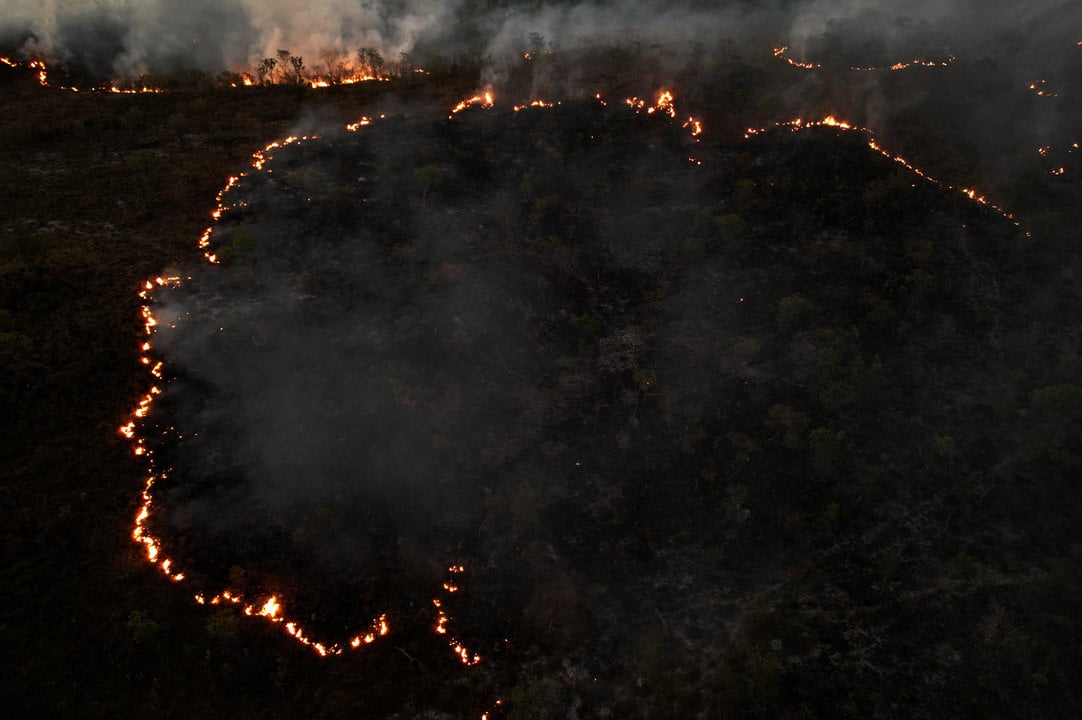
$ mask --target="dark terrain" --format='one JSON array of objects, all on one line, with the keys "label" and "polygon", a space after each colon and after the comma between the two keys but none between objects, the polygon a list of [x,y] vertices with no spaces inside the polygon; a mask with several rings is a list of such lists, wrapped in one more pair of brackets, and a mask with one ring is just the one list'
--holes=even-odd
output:
[{"label": "dark terrain", "polygon": [[[2,67],[0,299],[0,437],[4,483],[5,702],[16,716],[477,717],[501,697],[506,717],[1078,717],[1082,559],[1077,479],[1082,465],[1082,361],[1078,179],[1049,175],[1027,148],[999,153],[938,102],[995,86],[987,67],[961,63],[948,75],[904,74],[883,83],[938,82],[943,93],[889,121],[879,141],[950,184],[981,187],[1016,214],[1022,226],[869,150],[863,133],[824,128],[741,137],[745,128],[857,106],[860,89],[839,81],[808,106],[790,108],[779,92],[799,70],[737,56],[672,74],[646,54],[612,49],[605,60],[585,57],[610,105],[580,99],[549,110],[472,109],[449,121],[445,109],[477,89],[477,68],[464,63],[434,77],[320,91],[278,86],[237,91],[196,84],[161,95],[66,94]],[[155,446],[177,474],[161,492],[163,537],[192,568],[193,585],[283,593],[322,635],[388,611],[395,632],[359,655],[325,659],[230,609],[202,608],[148,567],[129,537],[144,470],[117,431],[146,387],[137,291],[145,279],[177,266],[194,279],[159,300],[196,317],[161,339],[173,382],[150,423],[206,432],[201,440]],[[288,147],[226,196],[249,205],[227,212],[212,238],[222,266],[200,266],[195,245],[227,175],[244,168],[253,150],[310,122],[320,127],[388,111],[374,126]],[[486,660],[465,669],[432,631],[431,599],[448,561],[468,567],[452,609],[455,633]],[[661,83],[675,88],[680,112],[700,116],[708,132],[695,144],[677,121],[631,112],[619,98],[650,95]],[[508,76],[507,103],[527,99],[534,71],[524,63]],[[244,328],[207,341],[202,324]],[[381,450],[335,455],[329,435],[349,447]]]}]

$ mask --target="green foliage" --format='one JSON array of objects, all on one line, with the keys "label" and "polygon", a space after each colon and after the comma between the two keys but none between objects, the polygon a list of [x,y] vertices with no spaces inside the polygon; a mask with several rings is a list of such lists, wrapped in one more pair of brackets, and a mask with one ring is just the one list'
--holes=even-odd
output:
[{"label": "green foliage", "polygon": [[422,196],[422,203],[426,203],[428,192],[431,190],[437,188],[443,183],[445,176],[445,172],[440,166],[433,164],[429,164],[414,169],[412,176],[412,183],[421,190]]},{"label": "green foliage", "polygon": [[[572,481],[517,477],[506,489],[488,475],[477,536],[494,556],[526,547],[536,567],[571,565],[569,587],[589,598],[604,626],[606,572],[627,581],[620,599],[655,623],[655,607],[636,595],[657,581],[657,611],[680,635],[676,653],[659,630],[590,658],[632,697],[615,714],[724,715],[717,697],[746,697],[749,713],[774,718],[783,690],[801,694],[792,714],[874,716],[895,703],[932,718],[952,712],[961,696],[974,715],[1004,707],[1030,707],[1036,716],[1072,715],[1082,550],[1074,546],[1082,387],[1078,379],[1077,295],[1065,278],[1078,275],[1075,202],[1042,213],[1040,204],[1074,196],[1070,186],[1034,180],[1019,218],[1040,242],[1010,241],[993,212],[943,197],[895,164],[811,131],[738,141],[747,114],[781,118],[786,100],[731,44],[697,61],[728,72],[705,92],[689,74],[687,109],[709,108],[706,145],[716,141],[723,171],[708,177],[708,206],[684,212],[686,177],[656,166],[635,169],[633,202],[648,200],[664,217],[666,256],[644,270],[616,217],[614,196],[631,186],[621,152],[642,138],[616,121],[591,129],[613,161],[556,138],[567,117],[548,114],[522,167],[486,164],[513,198],[482,231],[489,249],[541,258],[536,280],[561,297],[559,310],[541,309],[529,323],[529,352],[556,369],[530,389],[498,364],[485,368],[495,392],[531,394],[537,412],[485,440],[492,454],[480,462],[439,427],[430,444],[451,469],[485,473],[513,454],[513,428],[540,422],[545,442],[516,466],[585,461]],[[130,577],[130,569],[114,560],[115,527],[95,521],[129,502],[133,471],[124,449],[105,440],[138,394],[133,338],[140,332],[132,290],[145,278],[190,256],[204,219],[196,213],[256,147],[285,133],[301,108],[294,88],[258,88],[247,94],[209,91],[238,78],[191,75],[171,79],[199,88],[168,97],[46,96],[14,101],[0,134],[13,159],[3,180],[6,240],[0,243],[0,390],[7,412],[0,442],[15,514],[6,527],[17,559],[29,548],[58,545],[55,557],[93,558],[93,566],[14,563],[12,588],[55,586],[46,617],[71,617],[87,640],[70,644],[68,622],[35,628],[31,602],[12,603],[11,650],[32,649],[40,659],[16,669],[11,685],[56,689],[54,669],[102,667],[94,684],[57,690],[54,712],[103,707],[125,692],[162,717],[190,699],[229,677],[230,714],[358,716],[400,713],[406,699],[466,712],[464,695],[441,700],[439,688],[407,689],[409,673],[391,673],[357,698],[353,665],[324,664],[300,651],[291,665],[276,653],[298,650],[280,633],[222,664],[220,645],[239,636],[244,618],[232,608],[192,615],[196,631],[171,644],[149,610],[122,616],[119,637],[164,654],[167,667],[192,669],[160,696],[111,646],[118,629],[95,624],[100,577]],[[408,195],[457,192],[456,157],[444,154],[442,139],[399,166],[382,159],[379,173]],[[506,705],[511,717],[564,717],[576,706],[540,650]],[[403,375],[388,381],[387,395],[410,410],[446,422],[425,381]],[[600,57],[597,67],[645,83],[660,52],[628,47]],[[642,348],[601,375],[599,343],[630,324],[641,327]],[[237,223],[220,253],[238,271],[263,247],[257,224]],[[358,222],[350,169],[320,201],[332,223]],[[988,595],[1025,608],[989,631],[991,650],[982,658],[976,621]],[[444,58],[434,92],[454,101],[477,87],[465,64]],[[802,671],[767,648],[782,615],[800,628]],[[284,538],[303,556],[317,551],[320,527],[336,518],[334,510],[314,513]],[[900,143],[935,159],[941,124],[904,123]],[[378,87],[358,87],[320,98],[350,117],[364,113]],[[486,161],[521,151],[494,119],[485,127]],[[262,68],[261,82],[301,79],[304,61],[288,54]],[[373,662],[416,668],[397,648],[421,658],[407,633]],[[412,338],[426,323],[424,312],[411,307],[395,316],[395,331]],[[487,586],[477,590],[486,613],[525,606]],[[612,229],[608,243],[634,260],[614,271],[592,242]],[[398,265],[414,265],[423,255],[396,236],[382,217]],[[772,586],[779,610],[740,585],[715,581],[723,575]],[[965,467],[972,482],[956,492],[933,469]],[[275,172],[293,190],[323,187],[324,178]],[[946,642],[966,650],[963,669],[930,652]],[[747,607],[752,640],[716,632],[732,626]],[[115,586],[134,605],[148,602],[140,582]],[[599,381],[599,391],[558,385],[571,374]],[[583,413],[563,417],[559,391],[583,403]],[[647,545],[655,554],[649,564],[628,560],[629,549]],[[511,610],[478,625],[515,628]],[[260,571],[231,573],[230,583],[259,583]],[[489,702],[481,672],[465,686]],[[723,357],[742,364],[739,374],[715,372]],[[666,682],[699,698],[688,710]],[[828,72],[820,74],[827,97],[841,97]],[[638,662],[653,673],[641,689],[634,683]],[[750,301],[734,310],[726,298],[737,291]],[[710,666],[701,678],[679,674],[697,665]],[[88,467],[98,489],[83,497]],[[601,555],[603,568],[574,564]],[[572,646],[565,669],[583,659]],[[361,60],[383,66],[374,50]],[[821,475],[809,487],[808,464]],[[898,74],[917,87],[923,76]]]},{"label": "green foliage", "polygon": [[1041,388],[1032,393],[1031,406],[1036,411],[1074,419],[1082,418],[1082,386],[1067,384],[1062,384]]},{"label": "green foliage", "polygon": [[957,442],[953,436],[944,434],[937,434],[932,437],[932,447],[933,451],[937,456],[948,459],[958,456],[959,450]]},{"label": "green foliage", "polygon": [[220,608],[215,611],[207,621],[205,627],[208,636],[217,640],[232,640],[236,638],[239,630],[239,620],[235,609],[231,608]]},{"label": "green foliage", "polygon": [[753,361],[762,349],[762,343],[757,339],[753,337],[737,337],[732,340],[731,347],[732,355],[736,362],[743,364],[747,364]]},{"label": "green foliage", "polygon": [[804,295],[798,292],[781,298],[777,303],[776,320],[779,328],[792,328],[802,325],[812,312],[813,307],[811,301]]},{"label": "green foliage", "polygon": [[150,645],[156,641],[160,633],[160,626],[146,611],[135,610],[128,614],[127,626],[133,642],[138,645]]},{"label": "green foliage", "polygon": [[806,431],[809,421],[806,414],[788,405],[776,404],[770,408],[766,421],[767,428],[782,433],[782,445],[791,450],[796,450],[804,447]]},{"label": "green foliage", "polygon": [[537,679],[515,687],[510,696],[508,720],[548,720],[552,718],[564,716],[568,709],[568,694],[564,687],[551,680],[545,679]]},{"label": "green foliage", "polygon": [[744,663],[744,685],[746,694],[752,705],[759,708],[764,708],[775,700],[780,694],[780,663],[776,654],[770,650],[758,645],[751,648],[746,655]]},{"label": "green foliage", "polygon": [[579,336],[579,347],[581,351],[587,351],[595,346],[600,335],[601,327],[599,320],[595,317],[587,313],[577,315],[572,315],[569,321],[572,326],[578,330]]},{"label": "green foliage", "polygon": [[238,255],[247,255],[255,252],[257,248],[256,240],[248,229],[245,223],[241,222],[236,225],[233,230],[233,240],[232,244],[233,248]]},{"label": "green foliage", "polygon": [[812,465],[818,472],[828,472],[834,469],[841,460],[843,447],[842,442],[844,434],[824,427],[816,427],[811,430],[808,437],[808,443],[811,454]]}]

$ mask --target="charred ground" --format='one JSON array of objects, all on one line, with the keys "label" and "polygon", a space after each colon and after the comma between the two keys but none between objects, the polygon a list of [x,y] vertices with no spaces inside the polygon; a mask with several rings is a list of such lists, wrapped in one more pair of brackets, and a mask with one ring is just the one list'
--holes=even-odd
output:
[{"label": "charred ground", "polygon": [[[280,152],[271,175],[254,175],[235,190],[249,205],[228,213],[215,241],[224,261],[171,298],[178,306],[248,321],[194,357],[230,360],[179,376],[161,419],[193,417],[220,399],[209,380],[250,374],[262,358],[297,357],[300,394],[274,398],[317,424],[305,454],[324,458],[326,429],[362,446],[375,428],[391,449],[363,467],[383,471],[387,487],[339,486],[357,467],[324,466],[328,486],[266,522],[298,468],[265,459],[224,416],[202,444],[171,448],[180,481],[162,496],[171,509],[210,499],[216,513],[171,516],[175,541],[209,579],[285,588],[326,628],[389,603],[403,613],[452,558],[470,566],[455,630],[492,660],[463,671],[430,632],[427,607],[389,643],[358,659],[321,661],[223,610],[203,611],[124,555],[138,470],[113,435],[137,385],[135,288],[142,279],[192,256],[201,208],[259,141],[280,135],[312,96],[286,88],[247,96],[202,90],[179,97],[75,97],[24,87],[9,95],[25,110],[6,120],[8,217],[4,273],[4,405],[26,409],[4,419],[12,503],[6,539],[16,614],[3,629],[19,663],[17,709],[114,716],[118,697],[163,715],[279,712],[295,716],[480,711],[502,696],[513,718],[567,714],[755,716],[881,715],[1070,716],[1079,705],[1077,487],[1080,406],[1077,253],[1059,222],[1078,209],[1047,199],[1053,182],[1013,194],[1041,220],[1033,238],[988,209],[929,184],[868,149],[862,135],[827,128],[744,139],[717,131],[691,151],[680,127],[586,100],[545,111],[476,111],[450,121],[419,112]],[[761,71],[733,60],[685,94],[734,98]],[[225,488],[246,488],[253,466],[284,473],[263,506],[214,497]],[[704,101],[708,127],[746,127],[774,99],[766,93],[735,109]],[[325,402],[356,369],[353,383],[381,390],[339,416]],[[275,347],[284,327],[304,330],[335,362]],[[350,121],[373,104],[354,90],[328,103]],[[206,518],[226,516],[245,532],[219,533]],[[328,556],[327,545],[359,530],[356,542]],[[931,131],[927,154],[956,147]]]}]

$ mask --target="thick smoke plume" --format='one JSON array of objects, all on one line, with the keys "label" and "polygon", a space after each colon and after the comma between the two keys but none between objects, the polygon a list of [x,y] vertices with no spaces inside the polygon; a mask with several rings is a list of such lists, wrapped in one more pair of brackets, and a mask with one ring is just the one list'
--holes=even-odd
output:
[{"label": "thick smoke plume", "polygon": [[0,20],[0,40],[23,45],[24,51],[122,76],[194,68],[210,72],[248,68],[284,49],[306,59],[310,69],[336,52],[350,58],[358,48],[373,48],[392,61],[401,54],[450,55],[462,51],[481,51],[494,61],[531,48],[566,49],[590,44],[620,42],[644,47],[660,45],[685,52],[697,44],[711,52],[722,42],[791,42],[795,52],[870,50],[881,59],[899,59],[916,50],[973,52],[1025,62],[1050,63],[1063,42],[1079,40],[1070,34],[1082,24],[1082,9],[1075,3],[1053,0],[1032,3],[922,0],[901,6],[881,0],[775,0],[761,4],[736,0],[722,3],[678,2],[487,3],[487,7],[455,0],[440,2],[429,0],[317,0],[301,3],[290,0],[103,0],[76,2],[4,0]]},{"label": "thick smoke plume", "polygon": [[193,68],[211,72],[254,67],[260,58],[273,57],[282,48],[305,58],[313,68],[320,57],[332,53],[349,57],[359,48],[374,48],[392,60],[422,44],[439,39],[445,31],[460,3],[417,0],[383,3],[327,0],[299,3],[286,0],[150,0],[100,0],[96,2],[44,2],[12,0],[3,3],[0,38],[24,40],[26,50],[55,59],[107,70],[121,76]]}]

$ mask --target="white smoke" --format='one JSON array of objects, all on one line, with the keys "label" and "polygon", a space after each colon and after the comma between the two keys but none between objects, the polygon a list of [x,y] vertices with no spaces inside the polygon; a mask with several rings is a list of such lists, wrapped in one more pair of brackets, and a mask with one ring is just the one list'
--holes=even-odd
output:
[{"label": "white smoke", "polygon": [[984,54],[1000,51],[1004,33],[1029,38],[1022,60],[1043,56],[1045,46],[1061,46],[1082,21],[1082,4],[1072,0],[1036,0],[1027,4],[1011,0],[913,0],[902,4],[883,0],[720,0],[645,1],[539,2],[473,3],[459,0],[111,0],[0,0],[0,43],[24,42],[25,51],[55,60],[76,61],[96,71],[126,78],[144,72],[195,68],[209,72],[249,69],[283,49],[303,58],[311,70],[331,51],[350,59],[360,47],[378,50],[388,62],[421,49],[448,55],[470,48],[484,52],[496,67],[504,57],[527,49],[540,37],[548,48],[571,49],[585,45],[611,44],[689,48],[699,42],[708,52],[725,38],[759,47],[786,41],[797,55],[831,46],[832,37],[862,37],[885,54],[908,51],[914,37],[938,39],[949,49]]},{"label": "white smoke", "polygon": [[302,3],[291,0],[97,0],[65,2],[54,0],[0,0],[0,40],[24,39],[26,52],[62,60],[82,60],[88,55],[98,55],[90,66],[101,67],[101,55],[107,56],[108,70],[119,76],[130,76],[153,70],[193,68],[209,71],[252,68],[264,57],[273,57],[282,49],[302,57],[311,68],[327,50],[337,50],[342,57],[350,57],[360,48],[374,48],[390,60],[424,42],[431,42],[443,34],[461,1],[405,0],[374,2],[355,0],[312,0]]}]

